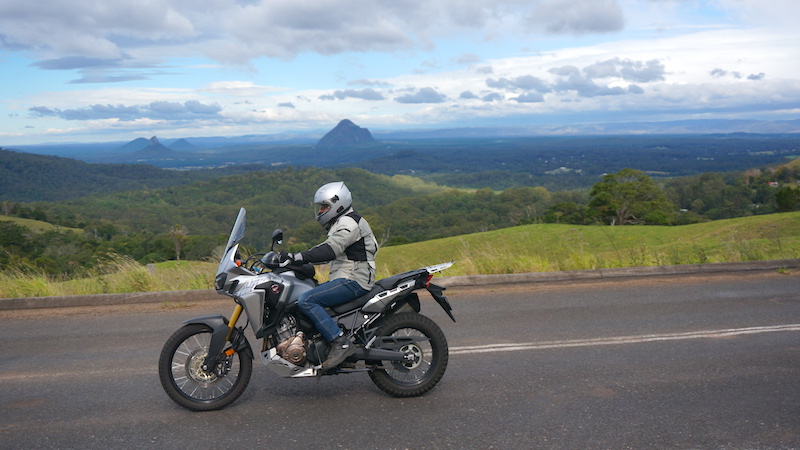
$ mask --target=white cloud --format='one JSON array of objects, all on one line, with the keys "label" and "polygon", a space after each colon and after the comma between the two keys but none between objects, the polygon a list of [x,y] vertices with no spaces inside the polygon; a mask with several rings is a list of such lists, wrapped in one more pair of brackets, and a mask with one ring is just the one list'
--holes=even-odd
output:
[{"label": "white cloud", "polygon": [[6,137],[24,129],[75,130],[78,123],[89,133],[102,129],[127,130],[141,128],[190,130],[195,119],[196,135],[238,133],[267,132],[277,124],[301,129],[335,123],[343,117],[359,118],[364,125],[435,124],[469,119],[576,112],[586,116],[676,117],[681,114],[711,114],[730,115],[792,110],[792,102],[798,103],[799,33],[792,22],[800,15],[800,1],[712,0],[705,2],[674,0],[399,0],[309,0],[305,2],[188,0],[122,0],[111,2],[16,1],[0,0],[0,58],[24,57],[26,73],[55,81],[36,87],[22,75],[13,86],[0,87],[6,120],[0,129]]},{"label": "white cloud", "polygon": [[[243,64],[260,57],[292,58],[301,53],[310,52],[327,55],[351,52],[390,51],[431,48],[436,38],[512,25],[518,30],[542,27],[550,33],[584,34],[620,30],[623,24],[622,11],[615,0],[540,0],[532,2],[513,0],[446,0],[431,2],[404,0],[377,2],[370,0],[309,0],[301,2],[280,2],[261,0],[243,3],[231,2],[173,0],[120,0],[112,2],[64,2],[60,0],[41,0],[33,3],[5,0],[0,3],[0,44],[7,49],[27,49],[45,60],[67,57],[79,57],[115,60],[137,54],[142,49],[156,47],[171,48],[175,57],[190,50],[195,55],[201,52],[225,63]],[[525,23],[517,23],[524,15]]]},{"label": "white cloud", "polygon": [[797,25],[797,18],[800,17],[800,2],[793,0],[712,0],[711,3],[721,8],[744,22],[761,26],[782,27],[788,27],[795,28]]},{"label": "white cloud", "polygon": [[533,31],[542,31],[555,34],[565,33],[578,34],[615,32],[622,30],[624,23],[623,11],[616,0],[543,0],[534,4],[533,8],[527,14],[526,21],[529,28]]},{"label": "white cloud", "polygon": [[438,92],[434,89],[430,87],[424,87],[411,93],[402,95],[396,98],[395,100],[400,103],[412,104],[429,103],[441,103],[447,100],[447,96]]},{"label": "white cloud", "polygon": [[220,81],[209,83],[199,90],[205,92],[237,97],[245,97],[249,98],[262,96],[266,93],[284,91],[288,88],[273,87],[269,86],[260,86],[250,81],[242,81],[236,80],[234,81]]},{"label": "white cloud", "polygon": [[44,117],[56,117],[66,120],[86,121],[108,119],[123,121],[134,121],[142,119],[147,119],[173,121],[181,121],[199,119],[209,119],[221,112],[221,107],[216,104],[205,104],[195,100],[191,100],[183,103],[163,101],[158,101],[147,104],[128,105],[96,104],[85,107],[70,109],[53,109],[43,106],[38,106],[29,108],[32,114]]},{"label": "white cloud", "polygon": [[154,0],[117,0],[113,2],[65,2],[58,0],[40,0],[36,2],[24,2],[6,1],[0,2],[0,28],[5,45],[29,49],[40,54],[45,58],[63,56],[83,56],[93,58],[115,59],[123,56],[126,40],[157,41],[189,38],[196,34],[190,20],[167,2]]},{"label": "white cloud", "polygon": [[364,100],[375,101],[385,100],[385,97],[379,92],[371,88],[367,88],[359,90],[353,89],[337,90],[330,94],[320,96],[320,99],[325,100],[355,98]]}]

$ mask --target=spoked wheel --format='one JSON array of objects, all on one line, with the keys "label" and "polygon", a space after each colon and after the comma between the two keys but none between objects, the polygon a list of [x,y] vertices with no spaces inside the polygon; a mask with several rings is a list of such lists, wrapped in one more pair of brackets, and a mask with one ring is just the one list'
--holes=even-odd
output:
[{"label": "spoked wheel", "polygon": [[217,366],[206,371],[201,368],[207,355],[211,340],[212,331],[209,326],[198,324],[191,324],[178,329],[166,342],[159,358],[159,375],[162,386],[171,399],[184,408],[196,411],[207,411],[221,409],[233,402],[243,393],[249,381],[252,371],[252,360],[243,352],[221,357]]},{"label": "spoked wheel", "polygon": [[422,395],[434,387],[442,378],[448,363],[448,345],[442,330],[430,319],[417,313],[403,313],[388,318],[376,333],[382,342],[381,348],[401,351],[408,356],[408,361],[383,361],[380,369],[370,372],[371,379],[381,389],[394,397],[410,397]]}]

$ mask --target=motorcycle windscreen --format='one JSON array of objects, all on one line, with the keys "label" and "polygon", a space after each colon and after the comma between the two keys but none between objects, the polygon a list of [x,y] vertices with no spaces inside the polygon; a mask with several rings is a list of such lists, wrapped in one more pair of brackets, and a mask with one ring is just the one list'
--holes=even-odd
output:
[{"label": "motorcycle windscreen", "polygon": [[[233,227],[224,251],[219,263],[217,270],[217,279],[215,282],[215,286],[225,283],[225,279],[219,280],[220,274],[224,274],[227,270],[236,265],[235,260],[237,251],[236,248],[237,244],[244,236],[246,217],[246,212],[244,208],[240,208],[237,218]],[[216,289],[218,290],[222,288],[221,287]]]},{"label": "motorcycle windscreen", "polygon": [[242,207],[239,212],[236,220],[233,227],[227,243],[225,249],[226,252],[232,247],[241,240],[244,235],[245,230],[246,214],[246,210]]}]

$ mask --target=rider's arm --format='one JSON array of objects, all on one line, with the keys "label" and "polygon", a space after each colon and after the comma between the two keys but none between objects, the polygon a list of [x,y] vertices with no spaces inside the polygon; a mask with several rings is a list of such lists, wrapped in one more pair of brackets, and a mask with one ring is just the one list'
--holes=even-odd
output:
[{"label": "rider's arm", "polygon": [[347,248],[359,239],[359,233],[357,223],[351,217],[343,216],[334,225],[328,235],[326,241],[306,251],[294,255],[294,259],[299,262],[322,263],[332,261],[344,253]]}]

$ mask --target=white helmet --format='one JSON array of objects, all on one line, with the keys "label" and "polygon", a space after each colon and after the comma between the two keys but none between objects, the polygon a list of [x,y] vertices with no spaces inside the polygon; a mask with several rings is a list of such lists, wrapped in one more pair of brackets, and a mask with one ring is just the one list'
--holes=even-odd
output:
[{"label": "white helmet", "polygon": [[352,198],[351,193],[343,182],[333,182],[324,185],[319,188],[315,194],[314,199],[314,203],[316,207],[316,219],[323,227],[327,227],[330,223],[350,208],[352,204]]}]

